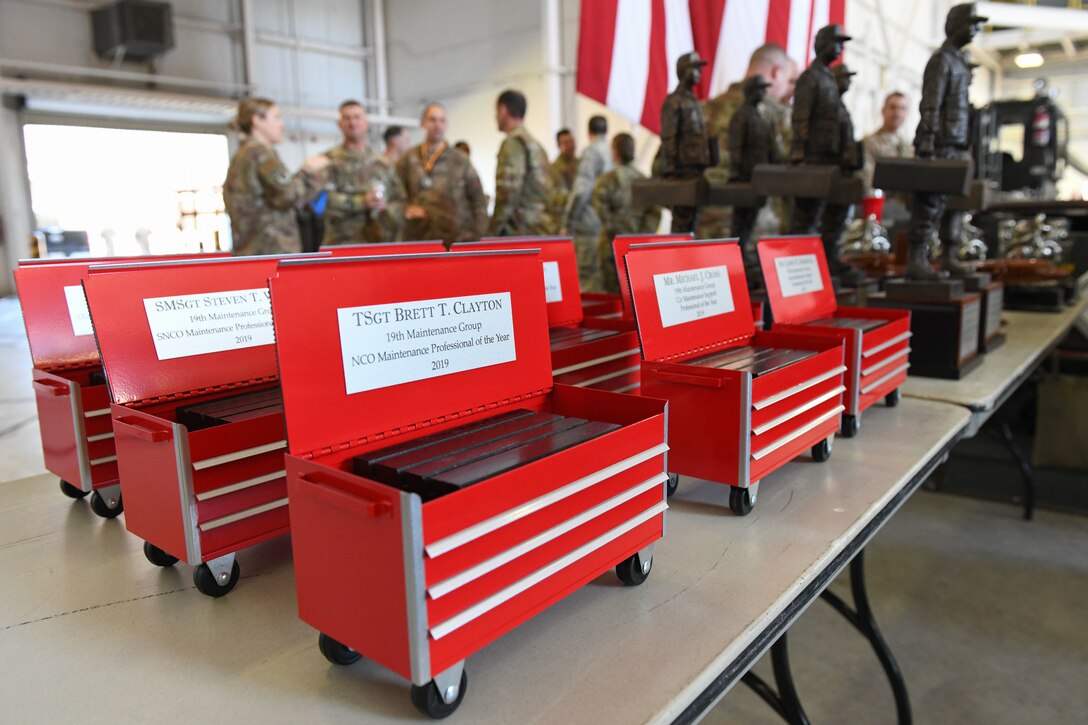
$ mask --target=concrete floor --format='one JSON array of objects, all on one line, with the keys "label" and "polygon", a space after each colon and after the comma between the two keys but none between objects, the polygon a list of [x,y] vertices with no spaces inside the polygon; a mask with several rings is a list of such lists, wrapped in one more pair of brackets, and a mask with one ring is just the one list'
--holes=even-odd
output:
[{"label": "concrete floor", "polygon": [[[1076,723],[1088,721],[1088,630],[1083,603],[1088,602],[1088,522],[1082,517],[1041,511],[1034,522],[1022,522],[1017,507],[921,491],[880,531],[867,550],[870,597],[879,622],[904,671],[917,723]],[[0,626],[0,650],[7,669],[32,669],[0,684],[0,722],[92,721],[148,722],[156,715],[126,707],[123,690],[139,683],[139,650],[148,646],[172,646],[179,623],[164,621],[152,641],[139,641],[128,622],[129,609],[103,589],[94,632],[79,626],[86,612],[63,608],[64,592],[53,592],[44,608],[9,591]],[[867,643],[824,603],[816,601],[790,631],[790,648],[798,690],[813,723],[894,723],[891,692]],[[17,305],[9,298],[0,300],[0,481],[11,482],[44,472],[30,382],[30,362]],[[178,656],[178,679],[185,684],[162,708],[185,708],[184,686],[222,687],[223,709],[190,714],[207,722],[246,722],[246,702],[266,698],[283,700],[282,721],[359,722],[361,716],[352,703],[330,698],[315,711],[298,712],[291,693],[245,692],[246,668],[279,666],[275,661],[251,661],[244,646],[238,646],[235,671],[200,671],[199,658]],[[99,667],[118,671],[119,689],[90,702],[63,697],[65,680],[64,645],[73,637],[101,641]],[[102,526],[82,503],[65,503],[58,490],[49,501],[69,508],[68,523],[74,530],[95,529],[94,541],[81,536],[40,541],[41,566],[65,568],[73,546],[135,551],[121,525]],[[285,640],[284,649],[315,648],[312,634],[295,619],[293,603],[281,602],[254,617],[238,641]],[[743,685],[738,685],[705,717],[708,723],[779,723],[777,716]],[[281,539],[264,545],[246,568],[251,588],[270,587],[290,572],[288,544]],[[193,588],[188,577],[150,570],[137,552],[132,558],[132,575],[151,598]],[[30,627],[53,631],[57,646],[49,653],[21,651]],[[295,687],[325,688],[326,667],[318,663],[312,673],[300,673]],[[71,572],[71,586],[107,587],[91,568]],[[0,570],[7,587],[20,586],[12,571]],[[770,665],[766,657],[754,669],[769,681]],[[849,584],[841,576],[832,589],[847,597]],[[17,692],[9,683],[29,681],[31,685]],[[577,713],[568,713],[568,722],[580,722]],[[281,618],[283,626],[270,628],[273,618]],[[4,485],[0,483],[0,506],[4,505]],[[194,640],[181,650],[203,646]]]}]

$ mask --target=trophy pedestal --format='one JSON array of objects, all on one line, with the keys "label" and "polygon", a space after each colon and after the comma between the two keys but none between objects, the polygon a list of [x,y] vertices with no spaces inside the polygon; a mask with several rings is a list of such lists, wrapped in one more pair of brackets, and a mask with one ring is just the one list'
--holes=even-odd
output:
[{"label": "trophy pedestal", "polygon": [[967,292],[978,292],[981,296],[979,343],[979,352],[986,353],[992,351],[1005,342],[1006,336],[1001,330],[1001,314],[1003,309],[1004,285],[1000,282],[994,282],[990,273],[980,272],[966,274],[962,277]]},{"label": "trophy pedestal", "polygon": [[910,280],[887,280],[884,294],[871,296],[868,300],[868,307],[907,309],[911,311],[911,332],[910,375],[951,379],[960,379],[980,364],[982,360],[978,353],[982,313],[982,294],[975,292],[965,292],[963,280],[914,281]]}]

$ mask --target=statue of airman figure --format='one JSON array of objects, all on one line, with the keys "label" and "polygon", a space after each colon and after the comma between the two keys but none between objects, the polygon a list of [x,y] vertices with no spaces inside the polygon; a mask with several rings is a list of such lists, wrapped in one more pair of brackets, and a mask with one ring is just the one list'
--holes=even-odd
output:
[{"label": "statue of airman figure", "polygon": [[[661,112],[662,175],[666,178],[679,179],[692,179],[701,178],[705,169],[711,165],[711,160],[705,121],[698,99],[694,95],[693,88],[700,81],[702,69],[707,63],[696,51],[679,56],[676,67],[679,83],[676,89],[666,97]],[[672,232],[690,232],[695,230],[698,222],[698,207],[673,207]]]}]

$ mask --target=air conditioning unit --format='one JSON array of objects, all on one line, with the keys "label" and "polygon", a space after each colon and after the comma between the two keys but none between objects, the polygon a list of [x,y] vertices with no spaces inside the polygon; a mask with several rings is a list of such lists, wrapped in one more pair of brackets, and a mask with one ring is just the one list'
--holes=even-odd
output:
[{"label": "air conditioning unit", "polygon": [[171,7],[170,3],[145,0],[119,0],[118,2],[95,9],[92,13],[92,23],[95,51],[99,57],[112,60],[120,57],[125,60],[145,61],[160,55],[174,47],[174,38]]}]

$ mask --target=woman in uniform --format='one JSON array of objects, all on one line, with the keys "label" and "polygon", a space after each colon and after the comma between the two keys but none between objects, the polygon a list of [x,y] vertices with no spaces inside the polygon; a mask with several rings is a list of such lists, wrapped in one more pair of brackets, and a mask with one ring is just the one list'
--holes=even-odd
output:
[{"label": "woman in uniform", "polygon": [[289,171],[273,148],[283,139],[284,125],[279,108],[273,101],[263,98],[247,98],[240,101],[236,117],[231,126],[242,134],[242,142],[229,167],[223,190],[225,206],[231,220],[234,255],[279,254],[301,252],[301,240],[295,209],[317,195],[323,184],[321,173],[329,162],[326,156],[313,156],[305,162],[301,170],[294,174]]}]

